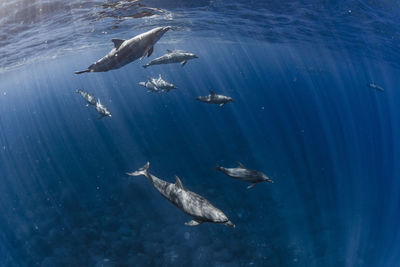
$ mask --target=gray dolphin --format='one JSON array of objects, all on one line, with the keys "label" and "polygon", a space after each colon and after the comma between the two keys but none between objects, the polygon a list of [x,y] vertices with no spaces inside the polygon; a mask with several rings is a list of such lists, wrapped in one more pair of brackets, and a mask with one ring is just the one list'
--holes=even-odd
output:
[{"label": "gray dolphin", "polygon": [[198,58],[195,54],[191,53],[181,50],[167,50],[168,53],[151,61],[142,67],[146,68],[152,65],[166,64],[173,63],[179,63],[183,66],[182,67],[186,64],[188,60]]},{"label": "gray dolphin", "polygon": [[369,87],[380,91],[384,91],[384,89],[380,86],[374,83],[372,83],[368,84]]},{"label": "gray dolphin", "polygon": [[112,117],[111,113],[108,111],[106,107],[101,104],[100,99],[97,99],[96,106],[95,104],[95,109],[100,115],[99,119],[103,118],[104,117]]},{"label": "gray dolphin", "polygon": [[81,90],[83,89],[79,89],[75,91],[75,92],[79,93],[82,97],[87,102],[86,106],[92,105],[96,105],[96,101],[94,96],[86,91]]},{"label": "gray dolphin", "polygon": [[205,103],[214,104],[219,104],[217,105],[222,106],[225,104],[229,102],[236,102],[232,98],[227,96],[215,94],[215,92],[211,90],[210,89],[210,94],[207,96],[202,96],[196,97],[196,100],[198,100]]},{"label": "gray dolphin", "polygon": [[190,226],[196,226],[204,222],[208,222],[226,225],[232,227],[236,227],[227,217],[223,212],[211,204],[211,203],[201,196],[186,189],[183,185],[179,177],[175,176],[176,182],[174,183],[168,183],[147,172],[150,165],[148,161],[143,167],[136,171],[127,174],[131,176],[137,176],[144,175],[161,194],[165,198],[194,219],[184,224]]},{"label": "gray dolphin", "polygon": [[169,92],[172,89],[177,89],[177,87],[171,83],[167,82],[168,81],[163,80],[161,74],[159,74],[159,78],[150,78],[147,80],[153,84],[153,85],[159,89]]},{"label": "gray dolphin", "polygon": [[149,91],[147,92],[155,92],[159,93],[161,92],[152,82],[148,81],[144,82],[139,82],[138,84],[144,87]]},{"label": "gray dolphin", "polygon": [[169,26],[165,27],[158,27],[144,33],[138,35],[128,40],[118,39],[112,39],[113,44],[114,42],[114,47],[108,54],[91,65],[86,70],[80,71],[76,71],[75,74],[79,74],[87,72],[105,72],[113,69],[117,69],[139,58],[143,58],[147,54],[149,57],[152,53],[154,44],[172,27]]},{"label": "gray dolphin", "polygon": [[247,188],[249,189],[255,186],[257,183],[262,182],[268,182],[273,183],[273,182],[268,176],[261,172],[255,170],[251,170],[246,168],[239,162],[237,162],[238,166],[235,168],[226,168],[216,165],[215,169],[221,172],[234,179],[235,179],[252,183]]}]

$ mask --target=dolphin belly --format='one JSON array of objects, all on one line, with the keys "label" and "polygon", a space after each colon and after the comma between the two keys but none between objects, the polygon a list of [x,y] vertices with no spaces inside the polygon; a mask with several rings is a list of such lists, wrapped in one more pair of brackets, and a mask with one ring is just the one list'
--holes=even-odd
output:
[{"label": "dolphin belly", "polygon": [[187,214],[197,220],[204,222],[208,222],[223,223],[228,220],[226,216],[217,208],[204,198],[197,194],[193,192],[184,190],[179,190],[175,196],[174,201],[179,208]]}]

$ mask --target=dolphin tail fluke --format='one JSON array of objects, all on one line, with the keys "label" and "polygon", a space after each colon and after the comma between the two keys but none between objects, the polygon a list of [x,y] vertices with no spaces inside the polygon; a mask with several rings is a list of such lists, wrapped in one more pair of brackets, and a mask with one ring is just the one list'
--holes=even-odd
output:
[{"label": "dolphin tail fluke", "polygon": [[220,167],[217,163],[216,166],[212,169],[216,170],[220,170]]},{"label": "dolphin tail fluke", "polygon": [[150,164],[148,161],[143,167],[134,172],[128,173],[127,174],[127,175],[132,176],[138,176],[143,175],[147,177],[148,175],[148,169],[150,165]]},{"label": "dolphin tail fluke", "polygon": [[76,74],[80,74],[88,72],[90,72],[90,70],[89,69],[86,69],[86,70],[73,72]]}]

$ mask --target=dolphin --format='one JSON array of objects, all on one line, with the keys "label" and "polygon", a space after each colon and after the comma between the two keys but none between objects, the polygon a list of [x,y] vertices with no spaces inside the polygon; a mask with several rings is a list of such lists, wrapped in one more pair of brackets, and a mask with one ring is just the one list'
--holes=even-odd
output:
[{"label": "dolphin", "polygon": [[158,79],[154,78],[150,78],[147,80],[153,84],[153,85],[159,89],[169,92],[172,89],[177,89],[177,87],[171,83],[167,82],[168,81],[163,80],[161,74],[159,74],[159,78]]},{"label": "dolphin", "polygon": [[146,68],[152,65],[166,64],[173,63],[179,63],[183,66],[182,67],[186,64],[188,60],[198,58],[195,54],[191,53],[181,50],[167,50],[167,54],[166,54],[151,61],[142,67]]},{"label": "dolphin", "polygon": [[215,92],[211,90],[210,89],[210,94],[207,96],[199,96],[195,99],[205,103],[213,104],[217,104],[220,106],[222,106],[229,102],[236,102],[232,98],[227,96],[215,94]]},{"label": "dolphin", "polygon": [[380,86],[374,83],[372,83],[368,84],[369,87],[380,91],[384,91],[384,89]]},{"label": "dolphin", "polygon": [[106,107],[101,104],[100,99],[97,99],[97,101],[95,107],[96,110],[100,115],[99,119],[102,119],[104,117],[112,117],[111,113],[108,111]]},{"label": "dolphin", "polygon": [[83,89],[79,89],[75,91],[75,92],[80,94],[85,101],[87,102],[86,106],[92,105],[96,105],[96,102],[95,97],[91,94],[87,92],[82,90]]},{"label": "dolphin", "polygon": [[247,188],[249,189],[254,187],[257,183],[262,182],[268,182],[273,183],[273,182],[268,176],[261,172],[254,170],[247,169],[247,168],[243,166],[240,162],[237,162],[238,167],[234,168],[226,168],[216,165],[215,170],[221,171],[221,172],[234,179],[235,179],[252,183]]},{"label": "dolphin", "polygon": [[80,71],[76,71],[75,74],[79,74],[87,72],[105,72],[113,69],[117,69],[139,58],[143,58],[147,54],[149,57],[152,54],[155,44],[167,31],[171,29],[170,25],[165,27],[157,27],[151,30],[144,33],[138,35],[128,40],[118,39],[112,39],[113,44],[114,42],[114,47],[108,54],[91,65],[86,70]]},{"label": "dolphin", "polygon": [[155,92],[159,93],[161,92],[152,82],[148,81],[144,82],[139,82],[138,84],[146,88],[147,88],[148,92]]},{"label": "dolphin", "polygon": [[156,177],[148,172],[150,164],[148,161],[144,166],[135,172],[127,173],[130,176],[137,176],[144,175],[150,182],[161,194],[165,198],[174,205],[193,218],[193,220],[185,223],[185,225],[192,226],[196,226],[202,223],[207,222],[226,225],[226,226],[235,227],[235,226],[227,217],[223,212],[211,204],[211,203],[201,196],[185,188],[178,176],[175,176],[176,182],[174,183],[169,183]]}]

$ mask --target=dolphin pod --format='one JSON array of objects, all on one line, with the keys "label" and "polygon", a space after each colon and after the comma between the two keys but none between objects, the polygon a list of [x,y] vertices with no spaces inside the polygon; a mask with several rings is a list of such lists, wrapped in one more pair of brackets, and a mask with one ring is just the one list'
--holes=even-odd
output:
[{"label": "dolphin pod", "polygon": [[[126,174],[130,176],[144,176],[162,196],[193,219],[184,224],[190,226],[196,226],[206,222],[224,225],[231,227],[236,227],[221,210],[216,207],[203,197],[187,189],[183,184],[179,177],[175,176],[175,183],[170,183],[159,178],[148,172],[150,164],[148,161],[144,166],[136,171]],[[118,69],[138,59],[143,59],[146,55],[150,57],[154,51],[154,46],[157,42],[171,27],[167,26],[165,27],[158,27],[127,40],[119,39],[111,39],[115,46],[107,55],[90,65],[87,69],[80,71],[76,71],[75,74],[79,74],[89,72],[104,72],[115,69]],[[215,169],[234,179],[240,180],[251,183],[248,188],[254,187],[257,183],[264,182],[269,182],[274,183],[264,173],[246,168],[239,162],[237,168],[229,168],[221,167],[217,165]],[[167,50],[168,53],[156,58],[142,67],[146,68],[155,65],[159,65],[175,63],[180,63],[182,67],[190,60],[198,58],[195,54],[180,50]],[[160,73],[158,78],[148,78],[146,82],[140,82],[139,85],[143,86],[150,92],[155,92],[159,93],[164,91],[168,92],[173,89],[177,88],[175,85],[164,80]],[[93,95],[80,89],[75,91],[87,102],[86,106],[92,105],[99,115],[99,119],[112,116],[108,109],[101,103],[100,99],[96,100]],[[234,99],[228,96],[216,94],[211,89],[209,95],[196,97],[196,99],[202,102],[222,106],[230,102],[235,102]]]},{"label": "dolphin pod", "polygon": [[100,99],[96,99],[98,100],[96,101],[94,96],[88,92],[81,89],[79,89],[75,91],[75,92],[80,94],[85,101],[87,102],[86,106],[90,106],[88,105],[94,106],[94,107],[96,111],[100,116],[99,119],[103,118],[104,117],[112,117],[111,113],[108,110],[103,104],[102,106]]},{"label": "dolphin pod", "polygon": [[144,58],[146,55],[150,56],[153,51],[155,43],[172,27],[167,26],[165,27],[158,27],[144,33],[138,35],[128,40],[118,39],[112,39],[113,44],[114,42],[114,47],[108,54],[91,65],[85,70],[81,71],[76,71],[75,74],[79,74],[87,72],[105,72],[113,69],[117,69],[122,67],[127,64],[140,58]]},{"label": "dolphin pod", "polygon": [[158,190],[161,195],[174,205],[193,218],[193,219],[185,224],[189,226],[196,226],[202,223],[207,222],[226,225],[226,226],[235,227],[235,226],[227,217],[224,213],[213,205],[203,197],[185,188],[178,176],[175,176],[176,182],[174,183],[169,183],[149,173],[148,171],[150,164],[148,161],[144,166],[135,172],[127,173],[130,176],[138,176],[142,175],[146,177],[153,186]]},{"label": "dolphin pod", "polygon": [[169,92],[169,91],[173,89],[177,89],[177,87],[171,83],[165,81],[162,77],[160,73],[158,78],[150,78],[150,76],[146,82],[139,82],[139,86],[140,85],[146,88],[147,88],[148,92],[155,92],[159,93],[163,91]]}]

